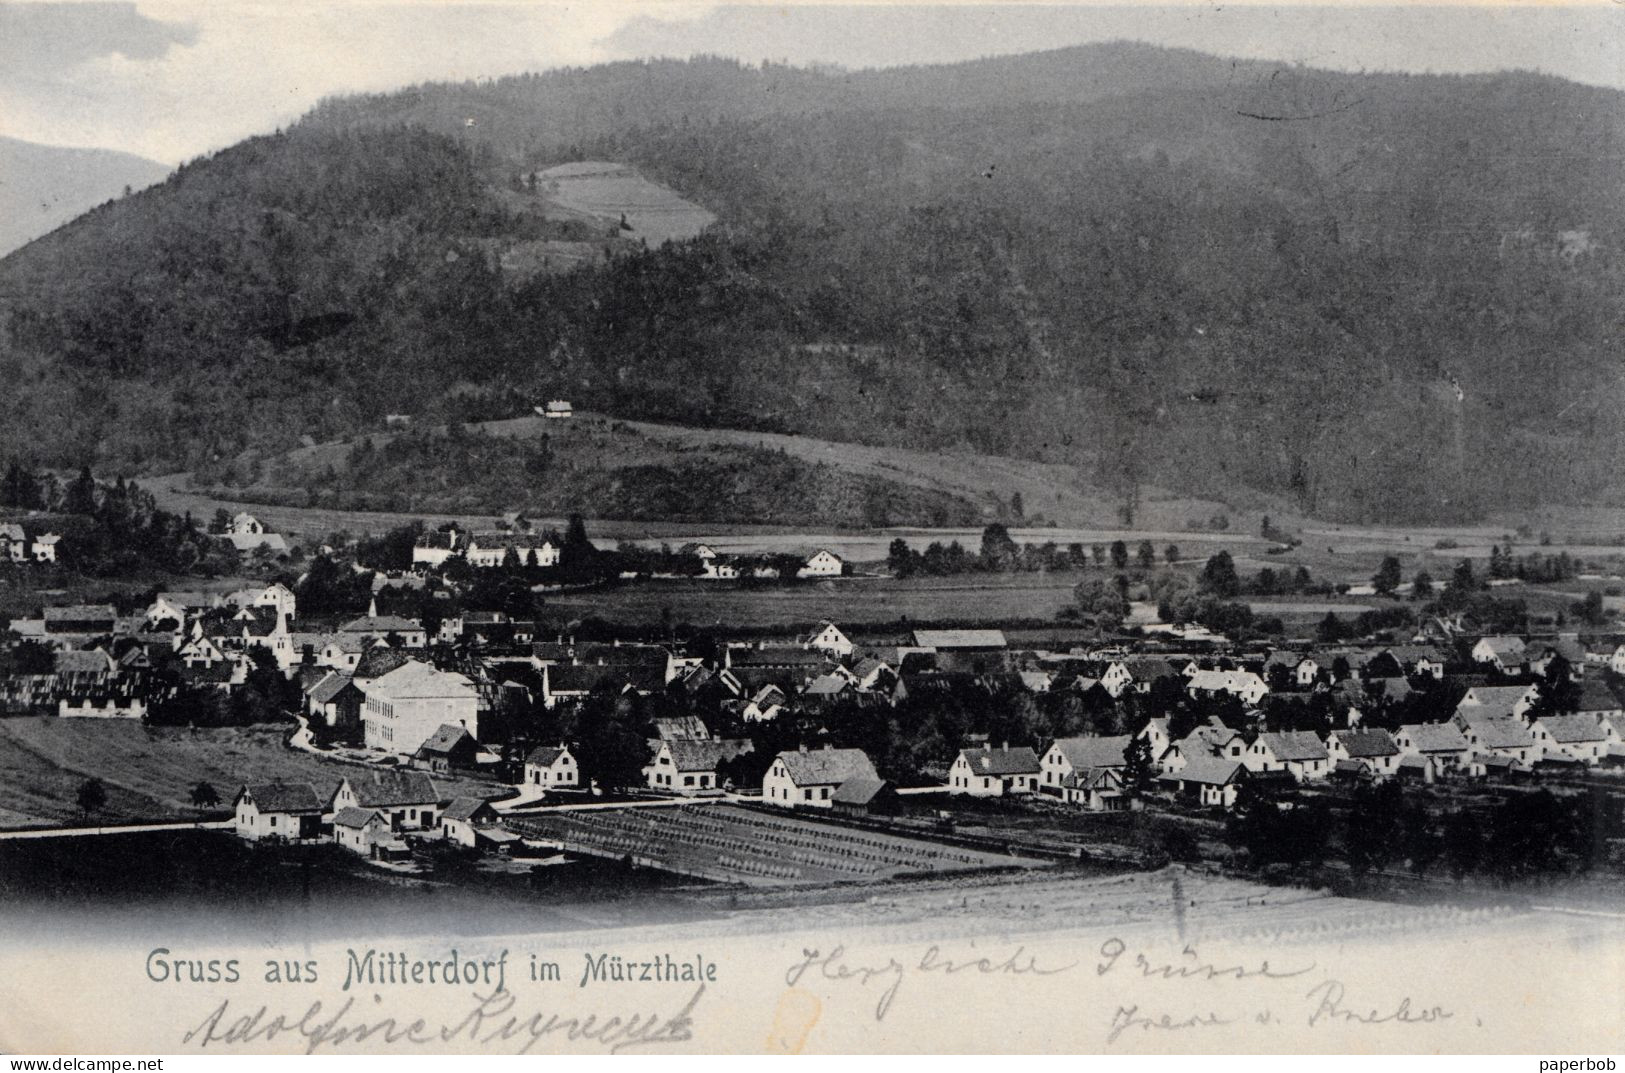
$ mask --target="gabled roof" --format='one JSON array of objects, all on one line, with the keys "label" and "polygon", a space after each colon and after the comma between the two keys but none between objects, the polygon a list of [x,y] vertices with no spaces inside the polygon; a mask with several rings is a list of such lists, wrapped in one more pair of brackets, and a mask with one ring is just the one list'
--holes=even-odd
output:
[{"label": "gabled roof", "polygon": [[1580,682],[1580,698],[1576,705],[1576,712],[1614,711],[1625,707],[1605,681],[1589,678]]},{"label": "gabled roof", "polygon": [[1400,751],[1390,734],[1382,729],[1333,730],[1332,735],[1351,758],[1375,757],[1397,755]]},{"label": "gabled roof", "polygon": [[253,802],[260,812],[320,812],[323,807],[323,802],[312,785],[307,783],[272,783],[242,787],[238,795],[239,801],[245,793]]},{"label": "gabled roof", "polygon": [[567,751],[565,746],[544,746],[533,748],[526,756],[524,761],[526,765],[535,765],[543,767],[550,767]]},{"label": "gabled roof", "polygon": [[428,664],[412,660],[369,682],[365,692],[397,699],[477,699],[477,691],[473,682],[462,674],[441,671]]},{"label": "gabled roof", "polygon": [[975,774],[1000,776],[1034,774],[1041,770],[1039,759],[1032,748],[1026,747],[1005,747],[999,748],[967,748],[960,751]]},{"label": "gabled roof", "polygon": [[419,632],[424,629],[419,621],[392,615],[380,615],[378,616],[363,616],[345,623],[338,628],[339,633],[358,633],[382,636],[392,632],[397,633]]},{"label": "gabled roof", "polygon": [[944,630],[916,630],[913,635],[916,645],[927,648],[940,649],[969,648],[1007,648],[1007,641],[1002,629],[948,629]]},{"label": "gabled roof", "polygon": [[1122,767],[1125,763],[1125,751],[1133,737],[1129,735],[1112,736],[1087,736],[1059,739],[1053,742],[1051,748],[1059,751],[1075,770]]},{"label": "gabled roof", "polygon": [[1288,731],[1260,734],[1258,740],[1279,760],[1286,762],[1297,762],[1328,759],[1328,754],[1318,735],[1308,731]]},{"label": "gabled roof", "polygon": [[808,684],[803,693],[812,696],[832,696],[844,692],[850,684],[847,679],[834,674],[826,674],[818,677]]},{"label": "gabled roof", "polygon": [[375,770],[347,776],[346,779],[362,807],[373,808],[438,802],[441,796],[428,774],[420,772]]},{"label": "gabled roof", "polygon": [[1475,647],[1481,645],[1498,656],[1517,656],[1522,654],[1526,647],[1524,641],[1516,636],[1484,636]]},{"label": "gabled roof", "polygon": [[665,743],[664,748],[669,750],[676,770],[680,772],[703,772],[714,771],[719,764],[740,755],[754,751],[754,744],[746,740],[725,739],[721,740],[678,740]]},{"label": "gabled roof", "polygon": [[1469,729],[1478,737],[1478,745],[1483,748],[1523,748],[1534,744],[1528,727],[1517,717],[1493,717],[1489,718],[1468,718]]},{"label": "gabled roof", "polygon": [[355,688],[350,676],[336,672],[329,672],[326,676],[319,680],[310,689],[308,695],[311,701],[318,704],[324,704],[333,700],[347,688]]},{"label": "gabled roof", "polygon": [[335,815],[333,821],[335,826],[356,829],[363,828],[373,822],[385,822],[377,811],[367,808],[360,808],[351,806],[340,809]]},{"label": "gabled roof", "polygon": [[1442,752],[1457,753],[1464,751],[1468,748],[1468,744],[1461,732],[1453,723],[1436,723],[1432,724],[1408,724],[1401,727],[1401,732],[1410,739],[1418,753],[1438,753]]},{"label": "gabled roof", "polygon": [[1162,775],[1159,781],[1190,782],[1208,785],[1223,786],[1245,777],[1246,768],[1238,760],[1204,756],[1191,758],[1179,772]]},{"label": "gabled roof", "polygon": [[443,819],[468,821],[473,819],[483,812],[495,813],[489,802],[483,799],[474,797],[459,797],[453,799],[446,807],[441,815]]},{"label": "gabled roof", "polygon": [[1569,715],[1548,715],[1538,720],[1538,724],[1559,744],[1570,744],[1601,741],[1606,740],[1607,734],[1595,717],[1588,714],[1571,714]]},{"label": "gabled roof", "polygon": [[879,777],[867,755],[858,749],[820,749],[804,751],[784,751],[776,759],[783,763],[794,783],[799,786],[820,785],[838,785],[855,776]]},{"label": "gabled roof", "polygon": [[848,779],[835,790],[831,799],[834,804],[867,805],[891,785],[882,779],[859,775]]},{"label": "gabled roof", "polygon": [[466,739],[472,742],[472,737],[462,725],[443,724],[428,738],[423,741],[418,750],[418,754],[449,754]]}]

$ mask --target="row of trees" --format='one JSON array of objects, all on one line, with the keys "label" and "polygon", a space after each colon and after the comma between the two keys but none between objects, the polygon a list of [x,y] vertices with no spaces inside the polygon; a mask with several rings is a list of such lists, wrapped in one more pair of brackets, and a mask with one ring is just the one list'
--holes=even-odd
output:
[{"label": "row of trees", "polygon": [[1473,875],[1514,880],[1589,870],[1600,856],[1596,817],[1602,813],[1591,795],[1561,798],[1546,790],[1507,793],[1487,806],[1444,808],[1391,780],[1358,788],[1343,808],[1321,798],[1285,806],[1254,783],[1244,787],[1227,822],[1227,840],[1245,851],[1252,867],[1278,865],[1314,867],[1339,854],[1356,877],[1402,865],[1418,876],[1428,874],[1440,863],[1458,880]]}]

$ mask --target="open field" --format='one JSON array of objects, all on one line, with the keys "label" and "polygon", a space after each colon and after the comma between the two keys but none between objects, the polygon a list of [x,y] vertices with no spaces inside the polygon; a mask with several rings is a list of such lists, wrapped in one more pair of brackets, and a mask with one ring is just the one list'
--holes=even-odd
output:
[{"label": "open field", "polygon": [[[101,778],[108,793],[108,806],[96,819],[104,822],[193,819],[200,815],[189,801],[190,789],[200,781],[208,781],[226,803],[242,784],[281,780],[313,783],[322,794],[331,791],[354,767],[284,747],[284,727],[190,728],[149,727],[123,720],[62,719],[48,716],[0,719],[0,828],[69,825],[82,821],[75,802],[78,787],[89,777]],[[434,777],[445,794],[495,795],[494,784]]]},{"label": "open field", "polygon": [[535,173],[538,192],[567,216],[582,215],[613,225],[623,217],[631,229],[624,236],[647,241],[651,248],[669,241],[691,238],[715,221],[715,215],[701,206],[688,201],[669,188],[645,178],[629,165],[598,161],[580,161],[551,168]]},{"label": "open field", "polygon": [[788,587],[752,587],[740,583],[675,580],[638,581],[605,590],[548,596],[546,606],[550,615],[597,616],[628,624],[659,621],[668,609],[672,621],[743,628],[778,626],[834,619],[846,627],[951,620],[988,621],[1050,619],[1074,603],[1073,588],[1085,574],[1022,574],[1018,575],[976,575],[966,578],[848,578],[799,583]]}]

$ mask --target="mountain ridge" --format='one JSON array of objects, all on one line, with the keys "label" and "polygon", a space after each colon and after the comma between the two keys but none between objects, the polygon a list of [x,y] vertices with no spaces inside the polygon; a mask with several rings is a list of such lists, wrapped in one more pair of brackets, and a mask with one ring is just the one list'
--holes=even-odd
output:
[{"label": "mountain ridge", "polygon": [[[41,458],[189,470],[373,429],[389,411],[471,421],[507,417],[554,393],[615,416],[935,450],[957,446],[1079,468],[1117,491],[1127,518],[1147,485],[1200,493],[1246,488],[1291,496],[1305,513],[1351,520],[1459,520],[1498,506],[1619,498],[1623,395],[1611,362],[1620,322],[1625,199],[1609,164],[1625,146],[1625,95],[1537,75],[1352,75],[1131,45],[837,75],[712,59],[631,63],[325,102],[290,130],[233,146],[0,262],[7,328],[0,369],[29,388],[0,409],[0,433],[21,443],[49,405],[67,403],[66,425],[35,441]],[[719,218],[697,238],[643,249],[635,233],[569,234],[524,187],[527,173],[585,158],[627,165]],[[522,244],[571,243],[576,268],[518,276],[501,258]],[[181,422],[174,440],[151,431]]]}]

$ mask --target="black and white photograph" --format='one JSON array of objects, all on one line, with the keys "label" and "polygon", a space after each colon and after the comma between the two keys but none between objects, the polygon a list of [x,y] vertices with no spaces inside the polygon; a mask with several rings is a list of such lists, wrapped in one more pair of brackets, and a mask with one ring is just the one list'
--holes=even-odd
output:
[{"label": "black and white photograph", "polygon": [[0,1052],[39,1055],[1048,1054],[1607,1055],[1625,1048],[1625,208],[1625,4],[1368,3],[916,4],[331,0],[0,2]]}]

